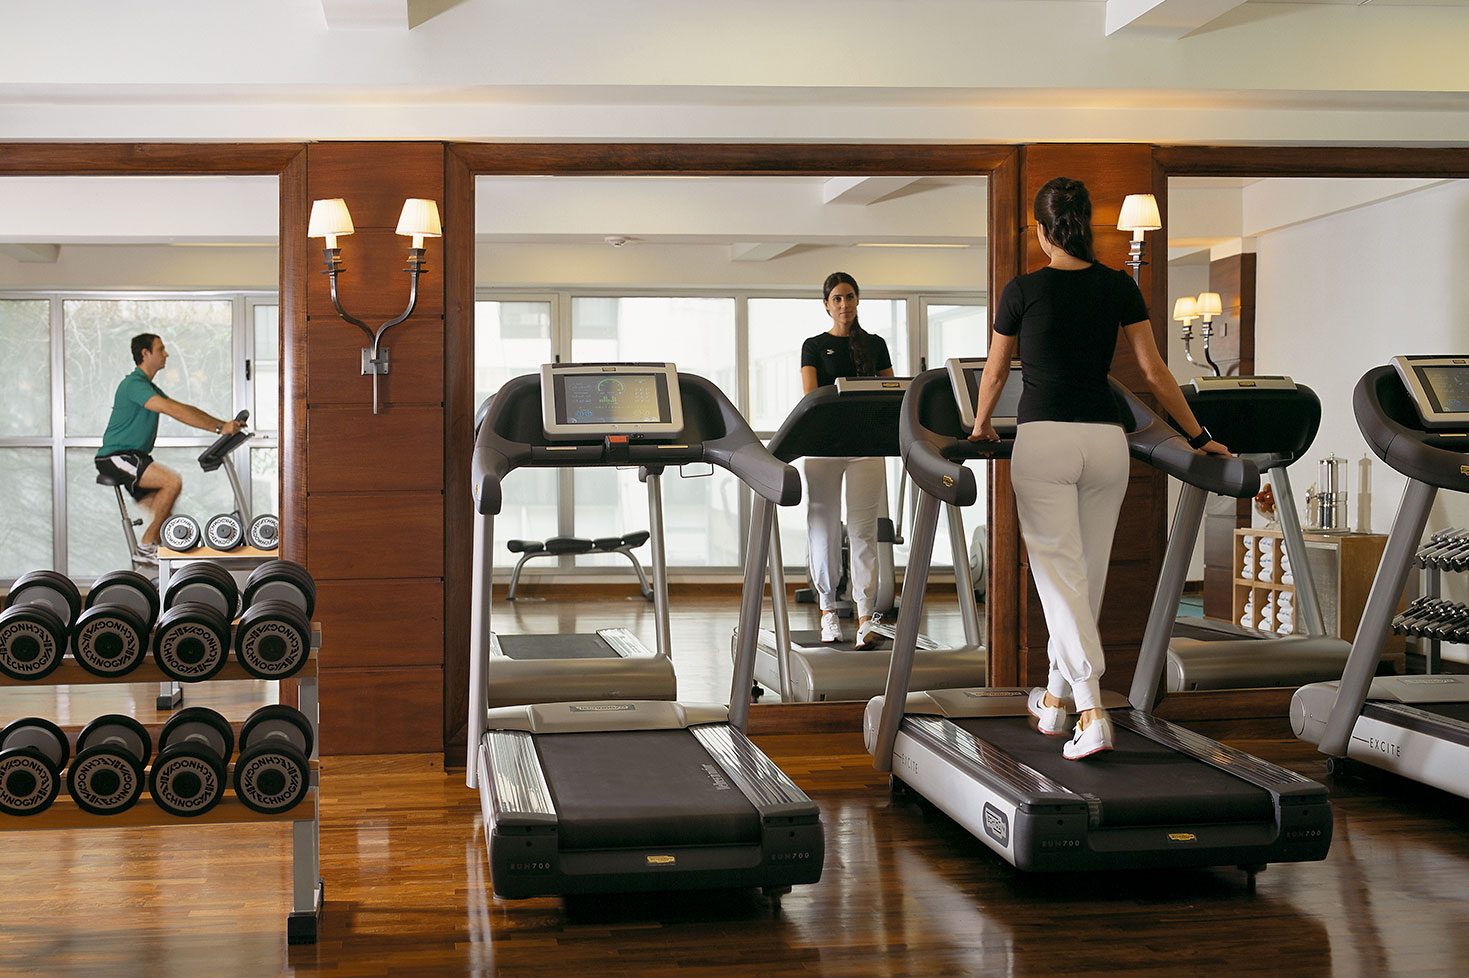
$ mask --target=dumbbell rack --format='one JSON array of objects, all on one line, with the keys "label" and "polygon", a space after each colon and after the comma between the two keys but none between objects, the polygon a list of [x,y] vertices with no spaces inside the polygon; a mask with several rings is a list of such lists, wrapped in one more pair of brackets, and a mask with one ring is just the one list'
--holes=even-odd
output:
[{"label": "dumbbell rack", "polygon": [[[1458,572],[1469,570],[1469,530],[1460,528],[1441,531],[1435,534],[1419,548],[1414,559],[1423,572],[1422,598],[1428,601],[1439,601],[1442,597],[1442,575],[1445,571]],[[1433,675],[1442,669],[1442,638],[1415,628],[1405,621],[1406,613],[1395,618],[1393,622],[1393,630],[1422,639],[1427,639],[1426,674]],[[1455,547],[1455,541],[1463,545]]]},{"label": "dumbbell rack", "polygon": [[[81,810],[64,790],[46,811],[30,816],[0,815],[0,831],[45,831],[74,829],[269,822],[293,825],[293,908],[287,919],[288,944],[315,944],[322,915],[324,883],[320,875],[319,843],[320,831],[320,792],[318,748],[314,743],[310,761],[311,787],[307,798],[290,811],[272,815],[258,813],[245,806],[230,789],[213,809],[199,816],[183,817],[168,814],[154,804],[146,789],[136,805],[117,815],[97,815]],[[41,680],[22,681],[0,676],[0,688],[162,682],[170,680],[150,659],[122,677],[101,677],[88,672],[68,654],[54,671]],[[291,678],[299,689],[299,708],[319,731],[318,662],[321,637],[320,624],[312,623],[312,653],[303,669]],[[209,681],[258,681],[233,658]],[[233,761],[228,774],[233,776]]]}]

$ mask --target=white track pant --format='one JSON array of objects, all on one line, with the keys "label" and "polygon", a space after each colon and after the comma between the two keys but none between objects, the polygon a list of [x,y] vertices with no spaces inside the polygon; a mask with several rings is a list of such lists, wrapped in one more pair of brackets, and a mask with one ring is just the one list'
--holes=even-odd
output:
[{"label": "white track pant", "polygon": [[836,608],[836,594],[841,575],[842,492],[844,477],[848,537],[850,548],[851,593],[859,618],[871,616],[877,587],[877,522],[886,505],[886,467],[882,457],[808,457],[804,461],[808,510],[808,544],[810,579],[824,611]]},{"label": "white track pant", "polygon": [[1100,707],[1100,679],[1106,668],[1097,626],[1116,525],[1129,478],[1129,454],[1123,430],[1117,425],[1055,422],[1028,422],[1018,428],[1011,473],[1021,528],[1050,636],[1048,690],[1057,699],[1073,693],[1078,711]]}]

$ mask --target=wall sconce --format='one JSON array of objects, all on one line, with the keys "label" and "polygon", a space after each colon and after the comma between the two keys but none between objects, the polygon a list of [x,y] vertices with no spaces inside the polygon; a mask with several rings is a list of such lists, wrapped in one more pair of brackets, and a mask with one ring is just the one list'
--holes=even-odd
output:
[{"label": "wall sconce", "polygon": [[[1222,313],[1222,301],[1219,293],[1205,292],[1196,297],[1184,296],[1176,300],[1172,317],[1182,324],[1181,333],[1187,361],[1194,366],[1207,366],[1216,377],[1221,375],[1220,367],[1211,359],[1210,342],[1213,334],[1212,319]],[[1193,338],[1192,323],[1194,319],[1202,319],[1200,332],[1203,342],[1205,364],[1201,364],[1192,357],[1191,342]]]},{"label": "wall sconce", "polygon": [[1162,228],[1159,210],[1155,196],[1151,194],[1134,194],[1125,196],[1117,226],[1119,230],[1133,232],[1129,248],[1129,256],[1125,263],[1131,270],[1135,281],[1140,281],[1140,267],[1148,263],[1144,256],[1145,251],[1144,232]]},{"label": "wall sconce", "polygon": [[411,274],[410,296],[402,313],[374,329],[344,310],[339,299],[338,278],[344,267],[336,240],[355,231],[345,200],[335,198],[314,201],[309,221],[308,238],[325,238],[325,272],[329,275],[331,299],[338,314],[343,320],[360,328],[371,342],[371,346],[362,349],[362,375],[373,377],[373,414],[379,413],[378,377],[389,373],[389,351],[380,344],[388,329],[408,319],[416,305],[420,275],[426,269],[424,237],[441,237],[442,231],[437,205],[433,200],[409,199],[405,201],[395,233],[412,238],[405,270]]}]

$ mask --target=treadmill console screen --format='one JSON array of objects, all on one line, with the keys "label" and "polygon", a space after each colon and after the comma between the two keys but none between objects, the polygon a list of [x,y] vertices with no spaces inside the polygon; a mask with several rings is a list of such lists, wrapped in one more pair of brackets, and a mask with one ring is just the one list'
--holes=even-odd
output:
[{"label": "treadmill console screen", "polygon": [[[968,359],[952,358],[946,364],[963,425],[971,429],[975,421],[979,384],[986,361],[982,358]],[[1018,425],[1018,410],[1023,387],[1020,360],[1012,360],[1009,374],[991,418],[992,425],[1002,434],[1013,434]]]},{"label": "treadmill console screen", "polygon": [[616,434],[653,438],[676,436],[683,427],[676,368],[671,364],[547,364],[542,367],[543,428],[548,438],[585,441]]},{"label": "treadmill console screen", "polygon": [[1469,357],[1414,357],[1404,356],[1394,358],[1394,366],[1413,399],[1416,408],[1425,427],[1432,429],[1469,429]]}]

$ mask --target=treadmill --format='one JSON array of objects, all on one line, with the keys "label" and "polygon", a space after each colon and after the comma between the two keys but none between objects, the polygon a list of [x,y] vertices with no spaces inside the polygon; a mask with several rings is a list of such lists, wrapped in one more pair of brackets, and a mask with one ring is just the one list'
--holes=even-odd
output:
[{"label": "treadmill", "polygon": [[1348,759],[1392,772],[1464,797],[1469,797],[1469,676],[1440,674],[1373,678],[1438,490],[1469,491],[1469,357],[1435,356],[1402,356],[1365,374],[1354,389],[1353,404],[1357,422],[1373,453],[1408,480],[1340,682],[1315,683],[1297,690],[1291,702],[1291,721],[1298,738],[1317,744],[1333,771],[1341,770]]},{"label": "treadmill", "polygon": [[[784,702],[868,699],[884,690],[891,651],[885,648],[857,650],[852,640],[823,644],[819,630],[791,630],[777,517],[771,531],[770,565],[773,629],[760,629],[755,666],[755,681],[777,691]],[[786,463],[805,457],[899,456],[898,417],[909,378],[839,378],[834,385],[820,386],[803,397],[768,444],[773,456]],[[985,679],[987,662],[967,554],[962,516],[957,507],[948,506],[950,541],[955,550],[955,582],[965,637],[963,646],[948,649],[924,635],[916,636],[915,685],[923,689],[968,686]],[[879,624],[877,629],[891,641],[893,630],[890,625]],[[738,646],[739,629],[732,634],[732,652]]]},{"label": "treadmill", "polygon": [[[1237,865],[1253,878],[1269,862],[1319,860],[1326,856],[1332,833],[1331,806],[1323,785],[1152,716],[1167,643],[1157,641],[1141,650],[1129,703],[1113,692],[1102,695],[1116,730],[1116,750],[1081,763],[1063,759],[1060,740],[1036,732],[1026,709],[1027,688],[941,689],[910,694],[911,652],[940,502],[969,505],[977,498],[973,473],[961,463],[967,458],[1009,458],[1015,429],[1007,425],[999,443],[968,442],[955,399],[974,398],[981,361],[972,361],[967,384],[953,385],[943,371],[927,371],[914,380],[903,406],[900,435],[906,469],[914,479],[920,499],[887,691],[867,706],[863,732],[876,769],[891,772],[895,789],[908,788],[923,796],[1015,867],[1029,872]],[[1179,433],[1113,381],[1133,457],[1206,490],[1241,496],[1257,491],[1259,475],[1252,462],[1193,452]],[[1166,637],[1180,594],[1160,584],[1151,608],[1157,634]],[[1182,581],[1188,554],[1180,547],[1165,564],[1162,581]]]},{"label": "treadmill", "polygon": [[[1227,626],[1209,639],[1179,636],[1180,622],[1175,620],[1167,652],[1166,675],[1168,692],[1292,686],[1339,677],[1345,664],[1351,643],[1327,634],[1288,474],[1288,466],[1304,456],[1318,432],[1321,414],[1320,400],[1313,391],[1285,376],[1199,377],[1181,389],[1193,412],[1218,440],[1254,464],[1262,476],[1268,474],[1276,500],[1286,552],[1290,558],[1304,634],[1282,635]],[[1203,521],[1207,492],[1197,485],[1183,484],[1169,549],[1186,545],[1190,552]],[[1181,619],[1186,627],[1199,625],[1199,619]]]},{"label": "treadmill", "polygon": [[[775,900],[793,885],[817,882],[823,869],[824,837],[817,807],[745,734],[751,678],[774,507],[798,503],[802,487],[796,469],[773,458],[726,397],[707,379],[677,372],[672,364],[549,364],[541,373],[514,378],[496,393],[477,434],[472,466],[475,519],[467,784],[480,791],[493,892],[504,898],[583,893],[759,886]],[[519,467],[658,467],[704,462],[726,468],[755,493],[741,602],[742,644],[735,668],[730,706],[616,698],[490,708],[491,621],[490,600],[493,531],[505,477]]]},{"label": "treadmill", "polygon": [[[665,466],[653,463],[639,465],[639,478],[647,487],[654,603],[655,650],[648,650],[631,630],[620,627],[599,629],[591,633],[490,634],[486,667],[487,707],[509,706],[560,701],[617,698],[656,700],[676,700],[676,676],[671,654],[669,606],[661,478]],[[476,420],[476,435],[491,407],[493,396],[482,405]],[[570,364],[557,376],[572,376],[580,368]],[[561,365],[543,366],[543,375],[553,368]]]}]

